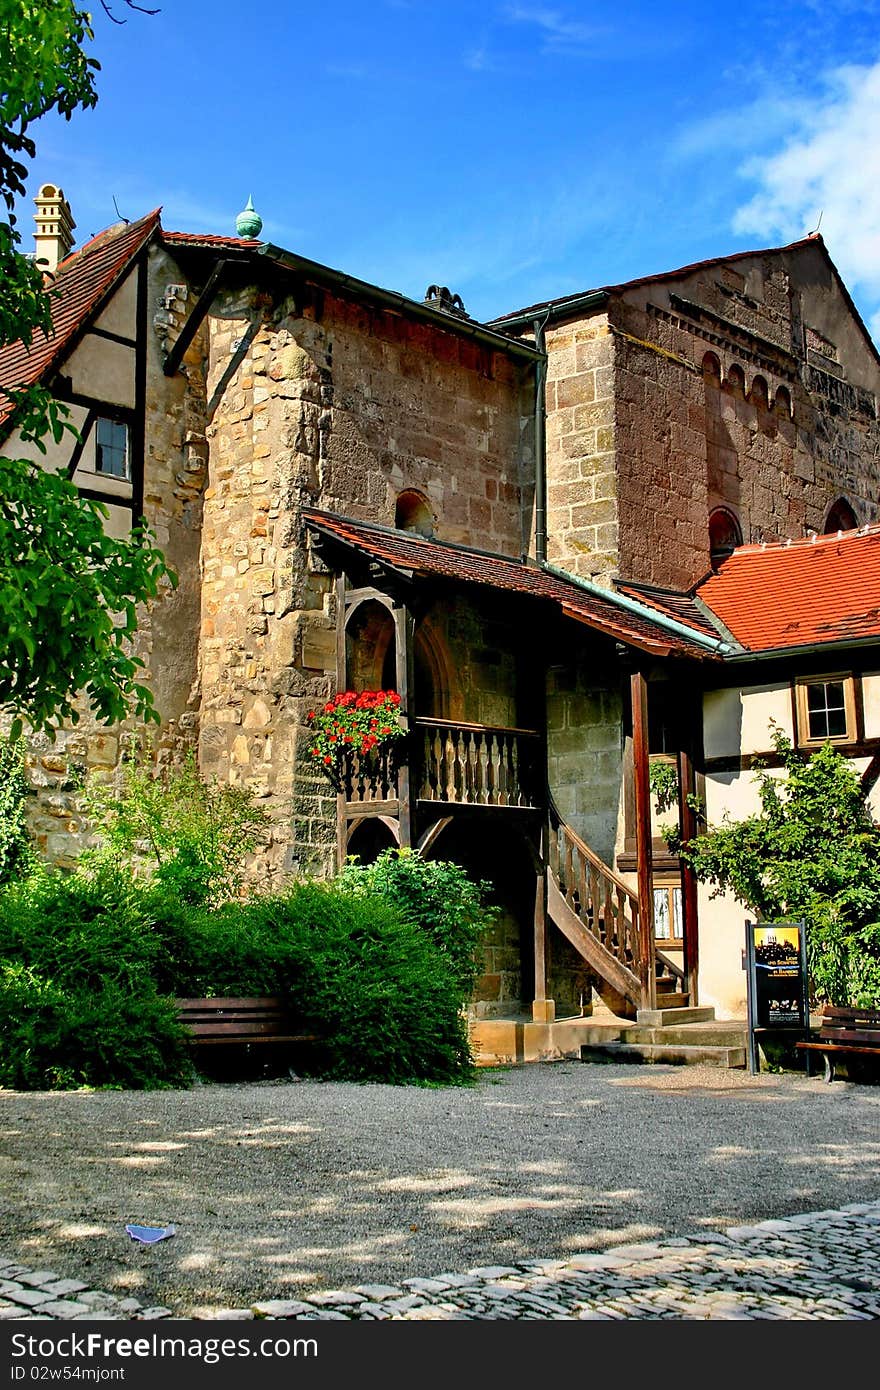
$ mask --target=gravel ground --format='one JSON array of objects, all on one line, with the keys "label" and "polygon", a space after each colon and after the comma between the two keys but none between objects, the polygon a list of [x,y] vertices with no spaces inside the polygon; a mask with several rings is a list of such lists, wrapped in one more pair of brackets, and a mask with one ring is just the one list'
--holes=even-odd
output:
[{"label": "gravel ground", "polygon": [[[204,1085],[188,1092],[0,1093],[0,1255],[170,1308],[179,1316],[303,1293],[539,1258],[564,1258],[633,1241],[662,1239],[880,1198],[880,1087],[777,1074],[681,1067],[561,1064],[481,1071],[475,1087],[438,1089],[289,1081]],[[136,1245],[123,1230],[129,1221],[177,1224],[177,1236],[151,1247]]]}]

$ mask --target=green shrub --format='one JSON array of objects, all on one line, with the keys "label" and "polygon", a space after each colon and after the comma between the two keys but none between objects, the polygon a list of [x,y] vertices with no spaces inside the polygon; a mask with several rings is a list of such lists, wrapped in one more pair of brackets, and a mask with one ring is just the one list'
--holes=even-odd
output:
[{"label": "green shrub", "polygon": [[880,1007],[880,828],[870,815],[855,766],[828,743],[807,756],[794,749],[779,727],[771,724],[772,740],[785,774],[782,778],[760,770],[756,779],[761,810],[737,823],[728,819],[680,848],[699,879],[714,885],[713,897],[726,890],[763,920],[797,918],[806,921],[808,962],[813,1003]]},{"label": "green shrub", "polygon": [[381,895],[343,891],[338,885],[303,882],[285,894],[222,907],[211,912],[178,911],[157,895],[152,901],[153,918],[162,947],[159,969],[168,988],[179,995],[282,994],[288,998],[296,1017],[324,1040],[302,1057],[302,1065],[314,1074],[340,1079],[398,1082],[414,1081],[455,1082],[471,1076],[472,1062],[458,984],[444,957],[422,929]]},{"label": "green shrub", "polygon": [[488,881],[472,881],[463,869],[453,862],[425,860],[418,851],[388,849],[369,866],[362,866],[352,859],[343,868],[337,880],[343,890],[354,896],[380,894],[425,931],[446,961],[459,990],[462,1005],[469,1001],[479,968],[479,947],[487,930],[498,913],[498,909],[487,901],[492,886]]},{"label": "green shrub", "polygon": [[111,979],[99,988],[67,987],[40,976],[31,966],[0,963],[0,1085],[22,1089],[69,1089],[84,1086],[146,1089],[187,1083],[192,1075],[172,1000],[159,998],[147,979],[144,990],[135,996]]},{"label": "green shrub", "polygon": [[80,1085],[142,1087],[180,1084],[191,1074],[182,1032],[171,1000],[159,997],[154,972],[159,943],[140,907],[137,886],[107,869],[95,875],[44,873],[0,893],[0,1084],[28,1088],[63,1088]]},{"label": "green shrub", "polygon": [[26,817],[28,785],[25,769],[25,745],[23,739],[13,740],[0,736],[0,885],[27,875],[33,867],[33,855]]},{"label": "green shrub", "polygon": [[84,809],[101,836],[99,846],[82,857],[84,865],[110,864],[146,878],[153,878],[184,902],[217,904],[240,896],[247,858],[263,838],[269,817],[264,809],[256,805],[249,790],[202,779],[191,749],[181,765],[154,769],[149,744],[143,755],[132,755],[121,764],[114,784],[90,778],[83,789]]}]

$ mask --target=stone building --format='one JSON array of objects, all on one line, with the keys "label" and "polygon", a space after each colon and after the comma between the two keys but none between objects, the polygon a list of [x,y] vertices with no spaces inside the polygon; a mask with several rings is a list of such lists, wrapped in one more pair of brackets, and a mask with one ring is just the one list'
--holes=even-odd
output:
[{"label": "stone building", "polygon": [[[265,884],[299,873],[330,874],[346,854],[372,855],[389,843],[414,845],[492,879],[504,909],[473,1008],[484,1019],[531,1009],[537,1021],[589,1009],[594,990],[623,1012],[704,1005],[730,1017],[742,1012],[741,942],[666,849],[648,791],[651,760],[675,763],[684,831],[693,830],[686,793],[706,787],[721,690],[746,689],[735,667],[753,649],[732,615],[713,608],[714,577],[751,544],[777,547],[815,533],[870,527],[878,518],[879,358],[820,237],[550,301],[482,325],[441,285],[419,302],[261,242],[259,217],[242,215],[236,238],[165,231],[158,211],[108,229],[70,255],[73,220],[61,190],[46,184],[37,198],[40,253],[56,271],[55,333],[46,341],[0,353],[0,386],[45,380],[79,428],[43,465],[65,466],[86,494],[104,499],[114,531],[143,515],[181,580],[144,614],[137,641],[162,719],[159,758],[194,744],[203,774],[248,787],[270,812],[273,827],[253,872]],[[308,711],[342,688],[398,690],[408,734],[404,759],[349,763],[338,791],[309,758]],[[70,761],[112,770],[121,734],[86,720],[51,747],[33,743],[34,824],[44,850],[63,863],[86,836],[67,775]],[[780,687],[828,668],[820,633],[809,656],[778,642]],[[864,724],[837,742],[872,759],[880,732]],[[7,421],[3,452],[23,452]]]}]

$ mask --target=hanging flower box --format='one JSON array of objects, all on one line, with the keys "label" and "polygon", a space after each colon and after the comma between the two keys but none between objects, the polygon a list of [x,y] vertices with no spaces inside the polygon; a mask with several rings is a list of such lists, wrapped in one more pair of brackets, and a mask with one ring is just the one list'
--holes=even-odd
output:
[{"label": "hanging flower box", "polygon": [[346,691],[336,695],[321,708],[309,711],[306,717],[311,736],[309,755],[339,791],[341,787],[356,755],[362,759],[375,760],[406,734],[400,718],[400,697],[395,691]]}]

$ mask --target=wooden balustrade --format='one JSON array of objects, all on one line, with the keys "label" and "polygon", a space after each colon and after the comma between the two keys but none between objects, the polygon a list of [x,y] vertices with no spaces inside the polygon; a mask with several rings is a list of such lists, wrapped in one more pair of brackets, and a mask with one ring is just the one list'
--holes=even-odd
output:
[{"label": "wooden balustrade", "polygon": [[541,804],[536,765],[540,744],[539,734],[532,730],[461,723],[437,719],[416,718],[414,722],[415,760],[419,765],[417,782],[419,800],[479,806],[535,807]]},{"label": "wooden balustrade", "polygon": [[348,804],[355,806],[395,801],[398,796],[398,769],[401,757],[399,745],[397,743],[363,754],[353,751],[345,753],[341,771],[343,793]]},{"label": "wooden balustrade", "polygon": [[638,895],[603,862],[558,815],[551,806],[549,831],[548,866],[568,906],[594,938],[633,975],[638,976],[640,961],[639,906]]}]

